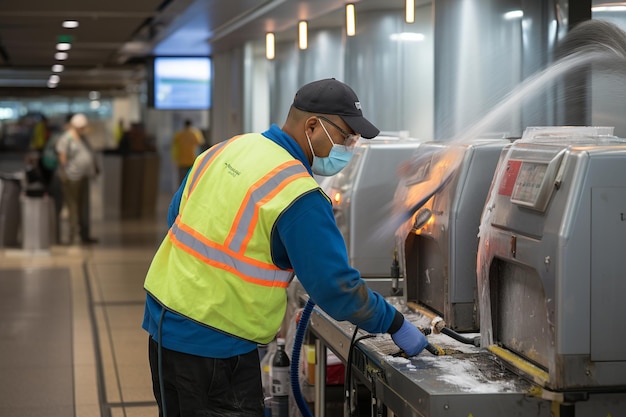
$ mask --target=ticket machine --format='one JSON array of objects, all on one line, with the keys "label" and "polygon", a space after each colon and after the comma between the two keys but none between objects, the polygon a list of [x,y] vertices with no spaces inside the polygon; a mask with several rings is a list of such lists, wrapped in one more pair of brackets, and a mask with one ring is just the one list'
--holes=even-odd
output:
[{"label": "ticket machine", "polygon": [[481,220],[477,267],[482,345],[500,357],[512,368],[546,390],[562,392],[623,392],[626,386],[626,301],[626,255],[626,141],[613,136],[610,128],[565,127],[561,128],[528,128],[522,139],[503,149]]},{"label": "ticket machine", "polygon": [[360,271],[370,287],[384,295],[390,295],[391,285],[390,271],[393,259],[394,243],[394,230],[385,227],[385,222],[389,217],[392,208],[393,196],[399,181],[399,167],[411,157],[423,141],[409,138],[401,139],[396,136],[379,136],[369,140],[362,140],[356,145],[352,159],[346,168],[334,176],[320,181],[321,187],[331,199],[337,224],[345,240],[351,265]]},{"label": "ticket machine", "polygon": [[[447,327],[456,331],[473,332],[478,330],[478,308],[476,300],[476,270],[477,236],[481,213],[501,150],[511,142],[505,139],[481,139],[461,143],[427,142],[421,146],[407,175],[398,188],[395,197],[395,210],[406,211],[409,216],[408,227],[400,227],[397,232],[399,251],[403,255],[401,264],[405,281],[405,299],[409,306],[423,313],[443,318]],[[420,199],[431,190],[437,190],[423,206],[416,207]]]}]

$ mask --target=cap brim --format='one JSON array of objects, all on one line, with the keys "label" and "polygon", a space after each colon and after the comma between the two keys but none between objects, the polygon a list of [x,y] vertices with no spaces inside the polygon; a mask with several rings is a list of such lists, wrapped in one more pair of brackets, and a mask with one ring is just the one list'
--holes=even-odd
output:
[{"label": "cap brim", "polygon": [[362,116],[344,116],[340,116],[353,131],[359,134],[366,139],[370,139],[376,137],[380,132],[380,130]]}]

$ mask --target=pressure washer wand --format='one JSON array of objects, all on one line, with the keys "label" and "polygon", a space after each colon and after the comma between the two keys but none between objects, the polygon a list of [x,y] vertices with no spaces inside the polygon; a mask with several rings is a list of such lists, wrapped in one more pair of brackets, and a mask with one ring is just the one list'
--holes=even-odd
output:
[{"label": "pressure washer wand", "polygon": [[441,347],[428,343],[425,348],[427,351],[436,356],[441,356],[445,354],[444,350]]}]

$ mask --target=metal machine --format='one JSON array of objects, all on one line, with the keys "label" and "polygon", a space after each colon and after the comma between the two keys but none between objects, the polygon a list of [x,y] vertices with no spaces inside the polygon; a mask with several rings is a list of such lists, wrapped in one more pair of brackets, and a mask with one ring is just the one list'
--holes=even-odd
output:
[{"label": "metal machine", "polygon": [[[438,315],[444,319],[446,326],[456,331],[477,331],[479,327],[476,297],[476,269],[477,237],[480,217],[501,151],[511,141],[502,139],[485,139],[459,143],[428,142],[422,145],[412,173],[401,183],[396,193],[396,207],[410,215],[409,226],[398,229],[398,244],[403,258],[406,302],[412,308],[429,315]],[[423,194],[424,184],[427,180],[437,184],[445,181],[431,198],[414,213],[412,208]]]},{"label": "metal machine", "polygon": [[[317,336],[319,372],[323,372],[324,349],[328,347],[350,366],[354,378],[371,392],[372,402],[383,416],[388,409],[396,415],[422,417],[476,416],[491,417],[620,416],[626,408],[626,326],[620,319],[626,315],[626,304],[622,300],[626,287],[626,261],[620,253],[626,245],[626,141],[611,136],[610,130],[594,128],[529,129],[521,140],[477,140],[462,144],[422,143],[404,168],[410,170],[398,187],[393,200],[405,220],[396,233],[405,274],[405,295],[387,298],[410,322],[422,327],[430,326],[433,315],[439,315],[455,330],[475,329],[479,318],[481,346],[466,344],[445,334],[429,334],[429,342],[441,348],[436,357],[430,350],[412,358],[401,358],[389,335],[365,335],[346,322],[337,322],[318,309],[311,314],[311,331]],[[321,387],[315,391],[323,399]]]},{"label": "metal machine", "polygon": [[[509,367],[563,401],[588,400],[589,394],[626,392],[626,324],[623,319],[626,315],[626,258],[623,252],[626,245],[626,140],[613,137],[611,128],[528,128],[522,139],[503,150],[498,169],[482,216],[477,266],[482,344],[508,363]],[[625,407],[622,393],[619,404]]]},{"label": "metal machine", "polygon": [[390,295],[391,287],[391,278],[390,269],[393,257],[394,241],[394,230],[383,227],[390,213],[394,192],[399,182],[398,169],[403,163],[410,158],[422,142],[416,139],[402,139],[392,136],[379,136],[370,140],[362,140],[357,144],[351,161],[340,173],[321,181],[322,188],[332,200],[336,222],[345,240],[351,265],[360,271],[370,287],[384,295]]}]

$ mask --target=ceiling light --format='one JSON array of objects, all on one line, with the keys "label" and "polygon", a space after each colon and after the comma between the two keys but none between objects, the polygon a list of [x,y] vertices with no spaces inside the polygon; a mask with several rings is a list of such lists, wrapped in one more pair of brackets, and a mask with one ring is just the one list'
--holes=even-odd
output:
[{"label": "ceiling light", "polygon": [[52,71],[58,73],[63,72],[64,70],[64,66],[60,64],[56,64],[52,66]]},{"label": "ceiling light", "polygon": [[504,14],[504,19],[507,20],[511,20],[518,19],[523,17],[523,11],[521,10],[513,10]]},{"label": "ceiling light", "polygon": [[50,83],[54,83],[56,84],[60,81],[60,77],[57,75],[51,75],[48,80]]},{"label": "ceiling light", "polygon": [[275,58],[275,37],[274,33],[270,33],[272,32],[266,34],[266,59],[271,60]]},{"label": "ceiling light", "polygon": [[612,5],[601,5],[595,6],[591,8],[592,12],[622,12],[626,11],[626,6],[622,3],[618,4]]},{"label": "ceiling light", "polygon": [[50,88],[56,88],[58,84],[57,83],[53,83],[49,81],[48,80],[47,87]]},{"label": "ceiling light", "polygon": [[74,20],[65,20],[62,24],[63,27],[66,28],[71,29],[76,28],[79,26],[79,22]]},{"label": "ceiling light", "polygon": [[390,36],[391,41],[410,41],[414,42],[418,41],[422,41],[426,38],[425,37],[422,33],[402,32],[404,33],[395,33]]},{"label": "ceiling light", "polygon": [[58,52],[54,54],[56,60],[66,60],[68,57],[68,53],[64,52]]},{"label": "ceiling light", "polygon": [[405,21],[408,23],[414,23],[415,19],[415,0],[406,0],[405,7]]},{"label": "ceiling light", "polygon": [[71,44],[66,42],[61,42],[63,43],[57,43],[56,48],[59,51],[67,51],[71,49]]},{"label": "ceiling light", "polygon": [[308,26],[306,21],[300,21],[298,27],[298,43],[299,49],[304,50],[306,50],[308,46]]},{"label": "ceiling light", "polygon": [[89,92],[88,96],[90,100],[98,100],[100,97],[100,93],[97,91],[93,91]]},{"label": "ceiling light", "polygon": [[347,4],[346,7],[346,35],[349,36],[355,36],[356,31],[355,24],[356,26],[355,19],[355,8],[354,4]]}]

